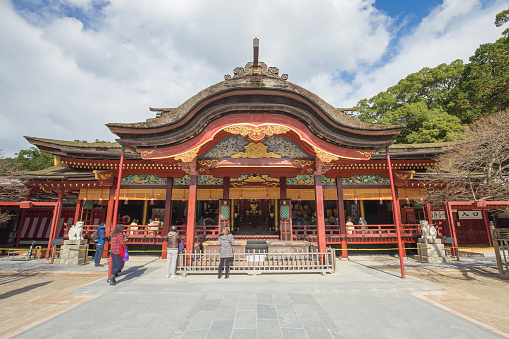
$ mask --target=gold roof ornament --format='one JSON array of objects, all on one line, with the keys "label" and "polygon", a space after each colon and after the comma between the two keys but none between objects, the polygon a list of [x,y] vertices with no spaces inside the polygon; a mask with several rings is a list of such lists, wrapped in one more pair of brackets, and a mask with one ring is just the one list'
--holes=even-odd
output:
[{"label": "gold roof ornament", "polygon": [[[268,67],[265,63],[258,60],[259,52],[259,39],[254,37],[253,42],[253,62],[249,62],[243,67],[236,67],[233,71],[233,78],[236,78],[248,76],[264,76],[272,78],[278,78],[284,80],[288,80],[288,74],[283,74],[279,77],[279,69],[276,67]],[[228,74],[224,76],[224,80],[231,80],[232,76]]]}]

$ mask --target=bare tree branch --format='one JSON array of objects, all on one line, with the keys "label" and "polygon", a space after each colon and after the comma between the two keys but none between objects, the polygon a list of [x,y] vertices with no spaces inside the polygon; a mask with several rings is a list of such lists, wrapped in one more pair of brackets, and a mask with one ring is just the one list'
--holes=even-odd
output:
[{"label": "bare tree branch", "polygon": [[[22,177],[22,172],[19,164],[11,159],[6,159],[0,150],[0,202],[16,202],[24,200],[25,196],[28,194],[29,190],[25,184],[25,180]],[[0,223],[8,221],[13,215],[8,211],[0,210]]]},{"label": "bare tree branch", "polygon": [[465,142],[438,157],[436,165],[429,172],[429,180],[432,184],[428,191],[429,200],[434,205],[442,205],[446,201],[480,201],[484,200],[499,201],[509,201],[509,111],[504,111],[479,120],[470,126]]}]

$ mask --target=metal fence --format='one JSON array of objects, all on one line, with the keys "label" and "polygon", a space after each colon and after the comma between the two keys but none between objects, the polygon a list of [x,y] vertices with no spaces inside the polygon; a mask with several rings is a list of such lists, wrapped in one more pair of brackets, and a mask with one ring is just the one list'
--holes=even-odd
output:
[{"label": "metal fence", "polygon": [[509,274],[509,228],[493,228],[492,231],[492,238],[499,271],[499,273],[504,274]]},{"label": "metal fence", "polygon": [[[255,275],[266,273],[333,273],[335,270],[335,258],[333,249],[327,248],[325,252],[296,250],[295,252],[283,252],[269,253],[262,251],[255,250],[251,252],[240,253],[236,252],[230,266],[230,273],[244,273]],[[198,251],[194,253],[180,253],[178,259],[178,271],[184,275],[191,274],[204,274],[213,273],[217,274],[220,260],[219,253],[211,253]]]}]

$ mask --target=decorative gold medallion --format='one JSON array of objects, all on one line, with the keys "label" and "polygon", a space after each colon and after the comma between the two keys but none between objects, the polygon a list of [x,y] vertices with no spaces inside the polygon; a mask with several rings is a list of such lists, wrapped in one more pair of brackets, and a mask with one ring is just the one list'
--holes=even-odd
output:
[{"label": "decorative gold medallion", "polygon": [[291,129],[285,126],[275,125],[263,125],[259,126],[249,125],[235,125],[224,128],[224,131],[233,134],[245,136],[249,136],[253,141],[257,141],[261,140],[266,136],[271,136],[275,134],[283,134],[289,131]]},{"label": "decorative gold medallion", "polygon": [[315,147],[313,147],[317,157],[324,163],[329,163],[335,160],[338,160],[339,158],[339,157],[335,155],[324,151]]},{"label": "decorative gold medallion", "polygon": [[180,160],[183,162],[188,163],[192,161],[196,156],[200,149],[200,147],[197,147],[187,152],[179,154],[174,157],[175,160]]},{"label": "decorative gold medallion", "polygon": [[281,155],[279,155],[273,152],[267,152],[268,146],[265,145],[261,143],[256,144],[252,143],[251,143],[246,146],[244,146],[246,152],[240,152],[231,156],[231,158],[281,158]]}]

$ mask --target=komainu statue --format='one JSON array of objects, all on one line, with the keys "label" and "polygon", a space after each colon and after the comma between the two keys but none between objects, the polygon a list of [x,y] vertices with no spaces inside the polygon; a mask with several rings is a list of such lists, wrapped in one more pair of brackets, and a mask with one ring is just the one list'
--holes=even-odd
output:
[{"label": "komainu statue", "polygon": [[70,240],[82,240],[84,239],[82,235],[84,222],[82,221],[78,221],[77,223],[70,228],[68,233],[69,239]]},{"label": "komainu statue", "polygon": [[426,243],[430,242],[434,242],[437,236],[437,231],[435,227],[431,225],[429,225],[428,221],[424,220],[420,220],[421,234],[421,238],[425,240]]}]

